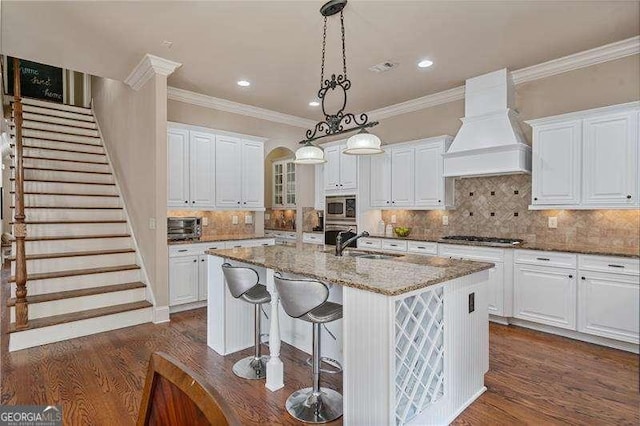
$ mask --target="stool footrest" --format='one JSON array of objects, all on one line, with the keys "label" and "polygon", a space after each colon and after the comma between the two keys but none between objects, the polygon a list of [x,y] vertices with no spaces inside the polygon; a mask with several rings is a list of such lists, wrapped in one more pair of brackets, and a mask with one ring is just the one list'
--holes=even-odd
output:
[{"label": "stool footrest", "polygon": [[[336,360],[328,357],[320,357],[320,361],[330,365],[334,369],[325,369],[321,367],[319,371],[329,374],[337,374],[342,372],[343,368],[341,364]],[[312,365],[312,358],[310,357],[306,359],[306,364],[311,367]]]}]

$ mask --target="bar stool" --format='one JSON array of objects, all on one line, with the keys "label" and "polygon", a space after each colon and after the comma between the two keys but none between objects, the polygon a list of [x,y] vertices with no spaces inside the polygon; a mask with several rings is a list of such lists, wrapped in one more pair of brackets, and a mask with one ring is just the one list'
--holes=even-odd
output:
[{"label": "bar stool", "polygon": [[332,389],[320,387],[320,372],[321,350],[320,325],[329,322],[342,318],[342,305],[327,301],[329,294],[329,288],[320,281],[292,279],[275,276],[274,281],[284,311],[291,317],[300,319],[312,323],[313,336],[312,353],[312,366],[313,386],[297,390],[289,396],[286,402],[286,408],[290,415],[301,421],[311,423],[323,423],[332,421],[342,416],[343,412],[342,394]]},{"label": "bar stool", "polygon": [[254,355],[242,359],[235,363],[233,367],[233,372],[238,376],[247,379],[262,379],[266,377],[266,357],[262,357],[261,352],[260,331],[261,333],[261,304],[270,302],[271,298],[270,294],[267,290],[265,285],[259,284],[259,275],[254,269],[246,267],[235,267],[225,262],[222,266],[224,276],[231,294],[234,298],[239,299],[254,305]]}]

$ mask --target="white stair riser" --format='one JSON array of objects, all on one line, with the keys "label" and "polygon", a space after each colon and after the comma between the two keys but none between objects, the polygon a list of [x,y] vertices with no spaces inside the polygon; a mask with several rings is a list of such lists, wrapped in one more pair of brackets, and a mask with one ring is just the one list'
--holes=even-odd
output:
[{"label": "white stair riser", "polygon": [[52,141],[44,139],[23,138],[23,146],[43,147],[48,148],[62,149],[74,151],[83,151],[95,153],[105,153],[104,148],[100,145],[80,145],[76,143],[71,143],[59,141]]},{"label": "white stair riser", "polygon": [[42,115],[52,116],[59,117],[81,121],[94,122],[93,116],[84,114],[80,114],[73,112],[66,111],[29,105],[24,104],[23,107],[23,113],[30,113]]},{"label": "white stair riser", "polygon": [[[29,304],[29,319],[36,319],[86,310],[101,308],[120,304],[137,302],[145,300],[145,288],[134,289],[68,299],[64,299],[40,303]],[[10,314],[11,322],[15,322],[15,307],[11,307]]]},{"label": "white stair riser", "polygon": [[34,106],[45,108],[52,111],[56,110],[67,111],[90,115],[91,111],[89,108],[87,108],[59,103],[55,103],[29,98],[23,98],[21,99],[23,106],[29,105]]},{"label": "white stair riser", "polygon": [[112,209],[108,210],[82,209],[48,209],[26,209],[26,216],[28,221],[52,221],[61,220],[65,221],[104,220],[120,220],[124,219],[124,214],[123,210]]},{"label": "white stair riser", "polygon": [[[24,156],[29,157],[41,157],[53,160],[62,159],[79,161],[102,162],[106,162],[106,156],[99,154],[89,154],[73,152],[49,150],[34,148],[24,148],[23,151]],[[67,164],[71,164],[68,161]]]},{"label": "white stair riser", "polygon": [[14,351],[27,348],[97,333],[131,326],[146,323],[152,321],[152,308],[145,308],[138,310],[89,319],[47,327],[11,333],[9,343],[9,351]]},{"label": "white stair riser", "polygon": [[[86,136],[74,135],[65,134],[41,130],[27,129],[23,129],[23,137],[30,138],[38,138],[55,140],[60,141],[74,142],[84,144],[101,145],[101,141],[99,138]],[[14,136],[15,134],[13,129],[10,134]]]},{"label": "white stair riser", "polygon": [[[118,237],[114,238],[105,238],[85,239],[63,240],[39,241],[25,241],[26,252],[28,255],[35,254],[58,253],[62,253],[83,251],[106,250],[117,249],[132,248],[132,241],[130,237]],[[15,254],[15,240],[12,244],[12,253]]]},{"label": "white stair riser", "polygon": [[[62,171],[37,170],[29,169],[24,171],[25,179],[54,180],[81,182],[112,183],[114,183],[113,175],[101,174],[84,173]],[[12,169],[12,177],[15,177],[14,169]]]},{"label": "white stair riser", "polygon": [[87,196],[61,195],[63,196],[52,195],[26,194],[24,197],[25,205],[26,207],[35,206],[68,207],[121,207],[122,205],[119,198],[115,197]]},{"label": "white stair riser", "polygon": [[[27,270],[29,274],[51,272],[56,272],[68,270],[74,270],[86,268],[93,268],[114,266],[136,264],[136,258],[135,253],[122,253],[118,254],[110,254],[91,256],[84,256],[68,257],[48,259],[35,259],[27,260]],[[11,275],[15,276],[15,270],[16,262],[11,262]]]},{"label": "white stair riser", "polygon": [[[93,185],[66,183],[29,181],[24,181],[24,192],[39,192],[58,193],[81,194],[99,194],[118,195],[114,185]],[[15,184],[12,180],[11,187],[11,191],[15,191]]]},{"label": "white stair riser", "polygon": [[126,223],[82,223],[78,224],[27,224],[27,235],[30,237],[57,236],[74,236],[95,235],[124,234],[128,233],[128,228]]},{"label": "white stair riser", "polygon": [[58,169],[76,171],[98,172],[107,173],[111,172],[108,164],[98,164],[63,161],[52,159],[44,159],[24,158],[24,167],[31,167],[53,169]]},{"label": "white stair riser", "polygon": [[[141,281],[140,270],[134,270],[84,275],[32,281],[27,281],[27,287],[28,295],[48,294],[57,292],[91,288],[109,285],[123,284],[131,282],[137,282]],[[11,297],[15,297],[15,284],[11,284]]]},{"label": "white stair riser", "polygon": [[24,122],[30,122],[35,121],[43,123],[76,127],[95,130],[97,126],[94,121],[79,120],[53,116],[51,115],[34,113],[25,111],[23,114],[23,118]]}]

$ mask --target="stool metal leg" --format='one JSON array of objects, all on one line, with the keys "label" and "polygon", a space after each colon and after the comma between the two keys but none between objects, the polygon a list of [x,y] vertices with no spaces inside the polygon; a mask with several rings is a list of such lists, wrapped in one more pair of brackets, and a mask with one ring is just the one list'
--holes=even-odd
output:
[{"label": "stool metal leg", "polygon": [[342,395],[336,391],[328,388],[320,387],[320,366],[321,350],[320,327],[320,323],[313,323],[312,365],[313,383],[313,387],[300,389],[289,396],[286,402],[286,408],[290,415],[301,421],[309,423],[324,423],[332,421],[342,416],[343,412],[343,408]]},{"label": "stool metal leg", "polygon": [[254,355],[242,359],[234,364],[233,371],[237,376],[247,379],[264,379],[266,376],[266,358],[261,356],[261,344],[260,340],[261,324],[261,316],[260,304],[254,304]]}]

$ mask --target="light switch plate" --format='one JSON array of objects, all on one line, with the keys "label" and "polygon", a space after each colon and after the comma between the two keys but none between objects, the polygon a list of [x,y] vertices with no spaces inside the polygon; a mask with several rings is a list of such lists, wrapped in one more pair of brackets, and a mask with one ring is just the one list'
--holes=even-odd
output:
[{"label": "light switch plate", "polygon": [[395,214],[391,216],[391,223],[393,224],[397,223],[397,217]]},{"label": "light switch plate", "polygon": [[557,228],[558,223],[557,221],[557,217],[549,217],[548,220],[548,227],[553,229]]},{"label": "light switch plate", "polygon": [[156,228],[156,219],[152,217],[150,218],[149,219],[149,229],[151,230],[155,230]]},{"label": "light switch plate", "polygon": [[202,218],[202,225],[204,226],[208,226],[209,222],[208,221],[208,216],[207,218],[206,216]]},{"label": "light switch plate", "polygon": [[245,224],[252,224],[253,222],[253,216],[249,214],[250,215],[245,215],[244,220]]},{"label": "light switch plate", "polygon": [[233,215],[232,218],[232,223],[233,225],[237,225],[239,223],[238,218],[238,216],[237,215]]},{"label": "light switch plate", "polygon": [[445,216],[442,216],[442,223],[444,226],[448,226],[449,224],[449,219],[447,215],[443,215]]},{"label": "light switch plate", "polygon": [[264,216],[265,220],[269,220],[270,218],[270,213],[265,213]]}]

